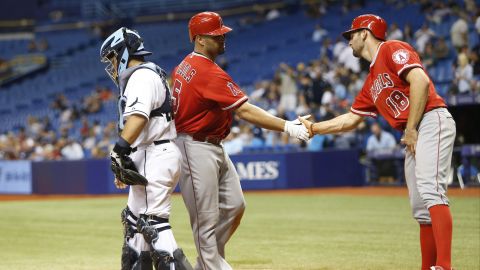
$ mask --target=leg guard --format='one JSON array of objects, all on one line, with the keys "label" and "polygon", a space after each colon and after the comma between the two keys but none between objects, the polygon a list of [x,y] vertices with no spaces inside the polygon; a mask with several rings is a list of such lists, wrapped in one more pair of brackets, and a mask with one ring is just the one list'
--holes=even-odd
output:
[{"label": "leg guard", "polygon": [[174,258],[171,256],[169,252],[161,250],[153,250],[151,253],[152,260],[156,270],[170,270],[170,264],[174,262]]},{"label": "leg guard", "polygon": [[152,216],[141,215],[137,222],[137,231],[142,234],[146,242],[150,244],[152,248],[151,257],[156,270],[170,270],[170,264],[174,262],[172,255],[168,251],[157,249],[155,249],[155,244],[159,237],[158,232],[164,230],[171,229],[170,225],[167,225],[160,228],[155,228],[161,223],[168,224],[168,219],[161,218]]},{"label": "leg guard", "polygon": [[139,258],[138,262],[135,268],[131,270],[153,270],[152,261],[151,255],[149,251],[142,251]]},{"label": "leg guard", "polygon": [[129,245],[129,240],[137,233],[136,229],[136,225],[138,218],[131,212],[127,206],[121,213],[121,220],[124,227],[124,243],[122,249],[121,266],[121,270],[153,270],[152,264],[152,260],[149,251],[142,251],[140,252],[136,250]]},{"label": "leg guard", "polygon": [[122,249],[121,266],[121,270],[132,270],[133,268],[137,263],[139,256],[136,251],[129,247],[126,241],[125,241],[123,246]]},{"label": "leg guard", "polygon": [[152,259],[156,270],[170,270],[172,262],[174,265],[176,270],[193,270],[192,266],[191,266],[186,257],[181,249],[174,247],[176,248],[171,254],[169,251],[158,248],[159,233],[163,231],[171,229],[168,219],[153,216],[149,216],[141,215],[137,222],[137,229],[143,236],[145,240],[150,244],[153,251],[151,253]]},{"label": "leg guard", "polygon": [[173,255],[175,263],[175,270],[193,270],[193,268],[189,262],[184,254],[182,249],[178,248],[173,253]]}]

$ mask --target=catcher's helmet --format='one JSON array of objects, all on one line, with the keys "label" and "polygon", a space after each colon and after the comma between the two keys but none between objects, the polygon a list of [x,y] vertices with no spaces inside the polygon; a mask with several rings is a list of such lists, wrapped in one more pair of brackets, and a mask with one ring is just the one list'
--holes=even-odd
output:
[{"label": "catcher's helmet", "polygon": [[352,33],[359,30],[366,29],[370,30],[373,35],[378,39],[384,41],[386,38],[387,24],[385,20],[378,16],[373,14],[366,14],[356,17],[353,21],[351,27],[348,31],[343,32],[342,34],[345,39],[349,40]]},{"label": "catcher's helmet", "polygon": [[232,30],[232,28],[225,26],[222,19],[218,13],[212,12],[202,12],[193,16],[190,20],[188,25],[190,41],[193,42],[196,35],[206,35],[215,36],[222,35]]},{"label": "catcher's helmet", "polygon": [[117,75],[124,71],[127,67],[129,59],[131,55],[142,56],[148,55],[152,54],[152,53],[144,49],[143,40],[140,36],[135,30],[131,30],[125,27],[121,27],[121,28],[117,30],[108,37],[106,39],[103,43],[100,49],[100,57],[102,62],[110,64],[106,68],[107,73],[112,79],[116,84],[117,82],[113,75],[113,65],[111,62],[111,58],[116,58],[118,66],[117,71]]}]

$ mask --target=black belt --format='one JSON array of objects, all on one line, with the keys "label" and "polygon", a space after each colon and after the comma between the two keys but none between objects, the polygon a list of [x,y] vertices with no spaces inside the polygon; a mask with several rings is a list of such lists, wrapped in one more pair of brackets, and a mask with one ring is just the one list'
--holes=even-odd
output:
[{"label": "black belt", "polygon": [[198,134],[189,134],[192,138],[194,141],[205,142],[219,146],[223,139],[224,138],[219,137],[215,137],[205,136]]},{"label": "black belt", "polygon": [[[163,144],[168,143],[171,141],[169,140],[157,140],[159,141],[154,141],[153,144],[155,145],[159,145]],[[133,148],[132,148],[131,152],[133,153],[137,151],[138,149],[139,148],[135,147]]]}]

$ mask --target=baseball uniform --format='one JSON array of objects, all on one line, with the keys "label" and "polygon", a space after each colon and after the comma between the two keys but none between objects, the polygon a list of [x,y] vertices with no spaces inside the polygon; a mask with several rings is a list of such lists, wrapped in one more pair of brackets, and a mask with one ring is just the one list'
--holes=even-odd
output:
[{"label": "baseball uniform", "polygon": [[[405,159],[405,173],[407,185],[409,189],[410,202],[414,218],[421,224],[431,224],[431,219],[428,209],[435,205],[448,205],[448,199],[446,195],[446,185],[451,163],[454,139],[456,133],[454,120],[446,108],[446,104],[440,96],[436,93],[434,85],[430,80],[428,92],[428,99],[426,103],[423,117],[418,127],[418,138],[415,157],[407,151]],[[351,112],[363,116],[375,117],[380,113],[392,127],[401,130],[405,129],[409,113],[409,106],[410,86],[404,77],[407,71],[413,68],[423,68],[420,58],[415,51],[408,43],[393,40],[380,43],[376,53],[370,65],[370,72],[365,81],[364,86],[351,107]]]},{"label": "baseball uniform", "polygon": [[[148,186],[135,185],[130,187],[128,199],[128,222],[133,233],[126,240],[128,245],[138,253],[148,251],[152,248],[150,244],[157,250],[167,251],[171,256],[178,247],[168,221],[171,209],[171,195],[179,179],[182,156],[178,148],[172,141],[176,136],[175,126],[171,116],[169,103],[170,95],[164,72],[157,66],[152,63],[146,63],[128,69],[121,73],[119,80],[119,85],[123,96],[119,99],[120,120],[119,118],[120,127],[127,117],[134,114],[140,115],[149,119],[144,128],[131,146],[132,150],[130,156],[139,172],[148,179]],[[158,232],[158,239],[152,243],[147,243],[142,234],[137,231],[136,223],[140,215],[145,215],[150,223]],[[171,263],[172,270],[176,266]]]},{"label": "baseball uniform", "polygon": [[240,184],[239,177],[231,160],[225,151],[221,141],[229,134],[234,110],[243,104],[248,99],[229,75],[210,59],[198,53],[192,52],[173,70],[173,107],[178,135],[176,142],[182,153],[183,159],[180,183],[183,198],[188,211],[198,255],[196,269],[213,270],[225,270],[232,269],[225,259],[225,245],[240,223],[245,207],[245,202]]}]

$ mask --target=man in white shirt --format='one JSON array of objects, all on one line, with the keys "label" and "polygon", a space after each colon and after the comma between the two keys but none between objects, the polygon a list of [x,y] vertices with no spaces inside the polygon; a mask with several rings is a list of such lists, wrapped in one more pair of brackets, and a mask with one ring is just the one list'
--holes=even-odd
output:
[{"label": "man in white shirt", "polygon": [[[384,154],[388,155],[393,154],[393,151],[397,145],[395,139],[391,133],[382,130],[382,129],[378,123],[372,123],[371,129],[372,135],[368,138],[367,143],[366,150],[369,156],[375,156],[375,154]],[[373,158],[373,162],[377,170],[378,176],[378,181],[381,183],[393,183],[395,180],[395,171],[394,162],[391,158],[383,159],[379,159]]]}]

